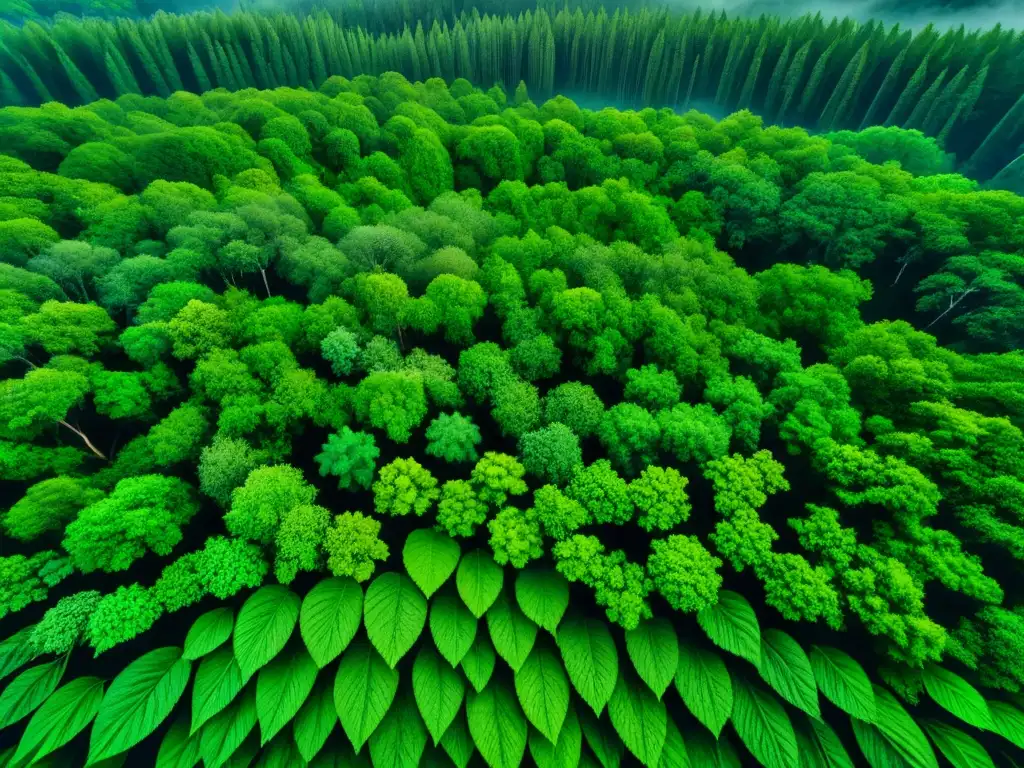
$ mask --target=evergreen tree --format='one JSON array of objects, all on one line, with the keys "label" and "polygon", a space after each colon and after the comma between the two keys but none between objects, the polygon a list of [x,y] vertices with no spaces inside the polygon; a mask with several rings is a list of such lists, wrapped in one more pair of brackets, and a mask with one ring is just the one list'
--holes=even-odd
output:
[{"label": "evergreen tree", "polygon": [[925,81],[929,57],[925,56],[921,63],[910,78],[883,124],[886,126],[903,124],[903,120],[907,117]]},{"label": "evergreen tree", "polygon": [[899,79],[903,63],[908,53],[908,47],[903,47],[891,64],[883,81],[872,100],[859,125],[859,130],[863,130],[874,123],[876,116],[880,113],[881,105],[886,102],[889,96],[895,88]]}]

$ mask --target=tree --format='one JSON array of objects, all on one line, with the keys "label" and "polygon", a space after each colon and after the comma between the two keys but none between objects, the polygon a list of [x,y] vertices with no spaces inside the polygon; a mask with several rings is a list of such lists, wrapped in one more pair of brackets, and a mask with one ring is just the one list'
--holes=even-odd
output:
[{"label": "tree", "polygon": [[322,507],[310,504],[302,504],[287,511],[281,517],[281,523],[275,537],[275,557],[274,572],[278,581],[283,584],[290,584],[300,571],[318,571],[322,566],[321,549],[331,521],[330,511]]},{"label": "tree", "polygon": [[600,459],[576,473],[565,492],[569,498],[581,504],[594,521],[600,524],[612,524],[623,525],[632,519],[635,511],[629,492],[628,485],[615,471],[608,460]]},{"label": "tree", "polygon": [[67,421],[70,410],[81,404],[90,388],[88,379],[81,373],[69,370],[57,370],[49,368],[40,368],[29,371],[22,379],[6,379],[0,383],[0,437],[21,440],[30,439],[54,423],[63,426],[77,435],[95,456],[105,460],[106,456],[100,452],[82,430]]},{"label": "tree", "polygon": [[32,603],[46,599],[49,588],[55,586],[72,572],[68,559],[51,550],[46,550],[28,556],[17,554],[0,558],[0,618],[4,618],[10,613],[20,611]]},{"label": "tree", "polygon": [[91,616],[103,597],[99,591],[89,590],[75,593],[60,599],[54,606],[47,610],[40,621],[32,630],[30,642],[37,653],[64,654],[74,649],[83,639]]},{"label": "tree", "polygon": [[449,463],[462,462],[475,462],[478,458],[476,447],[482,440],[480,431],[470,418],[456,412],[452,414],[441,414],[430,422],[425,433],[428,442],[425,450],[428,455],[438,457]]},{"label": "tree", "polygon": [[546,423],[560,422],[566,425],[582,439],[596,433],[604,415],[604,405],[591,386],[580,382],[568,382],[559,385],[548,392],[544,399],[544,419]]},{"label": "tree", "polygon": [[425,297],[439,309],[439,323],[445,330],[445,340],[453,344],[468,345],[474,341],[473,326],[482,316],[487,303],[487,296],[477,282],[448,274],[443,274],[434,278],[426,288]]},{"label": "tree", "polygon": [[646,531],[659,530],[671,530],[689,518],[691,507],[686,490],[689,480],[673,468],[650,466],[629,484],[629,496],[639,512],[636,523]]},{"label": "tree", "polygon": [[624,393],[624,398],[650,410],[659,410],[672,407],[679,402],[683,390],[673,371],[662,371],[655,365],[645,365],[638,369],[632,368],[626,371],[626,383]]},{"label": "tree", "polygon": [[731,433],[727,422],[709,406],[705,404],[693,406],[687,403],[680,403],[671,409],[660,411],[657,416],[657,421],[660,428],[662,448],[683,463],[694,461],[701,464],[724,455],[728,452]]},{"label": "tree", "polygon": [[230,347],[231,329],[228,313],[215,305],[192,299],[168,322],[168,332],[173,345],[172,350],[174,356],[180,359],[194,359],[219,347]]},{"label": "tree", "polygon": [[223,600],[231,598],[243,589],[251,589],[260,585],[269,571],[260,546],[235,537],[214,536],[207,539],[201,550],[183,555],[165,567],[152,589],[152,593],[169,613],[196,603],[207,595]]},{"label": "tree", "polygon": [[225,524],[230,534],[264,544],[269,544],[273,542],[284,515],[296,506],[312,504],[317,494],[317,489],[305,481],[301,470],[285,464],[259,467],[250,472],[243,485],[233,491],[230,509],[224,516]]},{"label": "tree", "polygon": [[463,480],[452,480],[444,483],[441,489],[441,496],[438,504],[436,529],[447,532],[450,537],[469,537],[474,535],[476,527],[487,520],[487,504],[480,500],[470,482]]},{"label": "tree", "polygon": [[692,613],[716,604],[723,579],[716,570],[723,564],[721,560],[710,553],[695,536],[672,535],[663,540],[655,540],[651,546],[652,551],[647,562],[647,572],[655,588],[666,600],[673,609],[687,613]]},{"label": "tree", "polygon": [[373,483],[375,509],[378,514],[388,514],[394,516],[403,516],[413,512],[418,516],[424,515],[433,505],[440,495],[437,481],[430,472],[412,458],[398,458],[381,468],[377,481]]},{"label": "tree", "polygon": [[606,411],[598,428],[598,437],[614,464],[622,471],[628,474],[636,474],[641,468],[652,464],[656,460],[661,434],[659,423],[650,412],[638,405],[631,403],[619,403]]},{"label": "tree", "polygon": [[562,353],[551,337],[545,334],[539,334],[530,338],[519,341],[509,352],[509,360],[513,369],[521,376],[530,382],[553,377],[559,372],[562,360]]},{"label": "tree", "polygon": [[103,492],[89,487],[81,479],[60,476],[36,483],[27,489],[24,496],[7,511],[3,518],[3,529],[16,540],[29,541],[51,531],[62,531],[66,523],[74,519],[80,510],[96,502],[104,496]]},{"label": "tree", "polygon": [[378,537],[381,526],[379,522],[358,512],[346,512],[335,516],[332,527],[328,529],[324,543],[324,550],[327,555],[327,567],[335,576],[348,576],[360,582],[368,581],[375,569],[375,560],[386,560],[389,555],[389,548]]},{"label": "tree", "polygon": [[556,539],[561,540],[566,538],[575,531],[590,522],[590,516],[586,509],[577,501],[568,497],[554,485],[546,485],[534,491],[534,510],[546,534]]},{"label": "tree", "polygon": [[230,505],[234,490],[243,485],[251,472],[263,462],[263,455],[244,440],[217,435],[211,444],[203,448],[199,458],[198,473],[200,491],[214,499],[217,503],[226,508]]},{"label": "tree", "polygon": [[513,457],[507,454],[489,451],[477,462],[472,471],[470,480],[478,496],[483,502],[495,506],[503,506],[510,495],[521,495],[527,491],[527,485],[522,479],[526,469]]},{"label": "tree", "polygon": [[354,432],[347,427],[343,427],[340,432],[329,435],[327,443],[322,444],[322,452],[314,458],[320,466],[320,476],[334,475],[338,477],[338,488],[344,491],[359,486],[368,490],[372,482],[376,461],[380,454],[372,435],[362,432]]},{"label": "tree", "polygon": [[385,431],[389,439],[398,443],[408,443],[414,428],[418,427],[427,414],[427,404],[422,374],[408,371],[394,372],[373,372],[361,380],[355,391],[354,402],[356,418],[363,423]]},{"label": "tree", "polygon": [[27,342],[38,344],[48,353],[53,355],[78,353],[86,357],[95,356],[110,339],[116,325],[102,308],[94,304],[80,304],[72,302],[60,302],[50,300],[41,305],[38,311],[23,318],[22,326]]},{"label": "tree", "polygon": [[497,386],[515,377],[509,364],[506,352],[493,342],[482,342],[460,352],[458,366],[458,387],[469,397],[480,403],[484,402],[492,396]]},{"label": "tree", "polygon": [[597,603],[606,608],[606,615],[610,621],[617,623],[627,630],[635,629],[643,619],[651,618],[652,614],[646,598],[651,588],[651,580],[645,575],[643,566],[628,562],[623,551],[618,550],[606,555],[602,543],[594,536],[583,536],[578,534],[556,544],[552,550],[558,571],[570,582],[581,582],[594,589]]},{"label": "tree", "polygon": [[121,257],[116,250],[92,245],[86,242],[74,240],[63,240],[53,244],[41,253],[28,261],[26,267],[32,271],[50,278],[68,293],[84,303],[91,299],[89,289],[95,279],[103,274],[119,262]]},{"label": "tree", "polygon": [[163,607],[150,591],[138,584],[132,584],[128,586],[119,586],[116,591],[104,596],[98,603],[90,616],[86,633],[96,656],[147,631],[164,612]]},{"label": "tree", "polygon": [[535,510],[508,507],[501,510],[488,524],[491,535],[489,542],[494,554],[494,560],[500,565],[510,564],[515,568],[524,568],[529,561],[542,557],[543,553],[540,522]]},{"label": "tree", "polygon": [[503,435],[517,438],[534,429],[540,423],[541,407],[539,393],[536,386],[514,378],[504,378],[495,387],[493,393],[494,406],[491,412]]},{"label": "tree", "polygon": [[338,327],[325,336],[320,345],[321,354],[331,365],[333,373],[338,376],[347,376],[352,372],[353,366],[359,355],[360,349],[355,334],[343,327]]},{"label": "tree", "polygon": [[565,485],[582,465],[582,453],[577,436],[565,425],[555,422],[543,428],[524,434],[519,441],[519,452],[526,471],[554,484]]}]

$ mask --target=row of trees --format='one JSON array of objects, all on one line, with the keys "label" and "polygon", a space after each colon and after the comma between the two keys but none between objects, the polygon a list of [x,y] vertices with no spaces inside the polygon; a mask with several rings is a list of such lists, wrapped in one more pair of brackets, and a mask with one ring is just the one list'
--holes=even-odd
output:
[{"label": "row of trees", "polygon": [[317,87],[329,76],[398,71],[413,79],[462,77],[483,84],[525,82],[532,92],[546,97],[556,90],[582,90],[632,106],[673,106],[684,110],[693,103],[713,101],[720,109],[751,108],[771,122],[794,123],[823,130],[856,129],[878,124],[918,128],[957,155],[967,176],[990,178],[1019,155],[1024,111],[1024,40],[1009,30],[939,32],[929,26],[916,34],[876,22],[824,21],[820,14],[791,20],[730,18],[724,13],[673,14],[665,10],[583,12],[579,7],[551,14],[541,8],[514,16],[463,14],[452,26],[435,20],[378,33],[341,24],[324,12],[312,16],[204,13],[185,16],[158,14],[150,21],[60,21],[48,27],[34,23],[0,32],[0,103],[35,104],[56,99],[72,105],[129,93],[167,95],[181,89],[200,93],[211,88]]}]

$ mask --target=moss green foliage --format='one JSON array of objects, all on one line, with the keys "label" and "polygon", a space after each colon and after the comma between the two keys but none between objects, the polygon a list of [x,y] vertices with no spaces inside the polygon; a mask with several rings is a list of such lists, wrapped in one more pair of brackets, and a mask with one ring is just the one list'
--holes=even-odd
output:
[{"label": "moss green foliage", "polygon": [[321,476],[333,475],[338,477],[338,488],[347,489],[358,486],[366,489],[370,487],[375,469],[375,464],[380,452],[376,445],[373,435],[361,432],[354,432],[347,427],[343,427],[341,432],[329,435],[327,443],[323,444],[323,451],[314,458],[320,466]]}]

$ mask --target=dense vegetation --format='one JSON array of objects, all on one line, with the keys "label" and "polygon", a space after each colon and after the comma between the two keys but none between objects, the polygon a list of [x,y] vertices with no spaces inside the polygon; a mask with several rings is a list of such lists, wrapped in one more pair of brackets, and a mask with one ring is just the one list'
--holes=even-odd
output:
[{"label": "dense vegetation", "polygon": [[[825,131],[884,125],[920,129],[957,157],[964,175],[988,180],[1022,154],[1024,130],[1024,35],[1010,30],[939,32],[929,26],[915,34],[895,26],[807,16],[797,19],[727,17],[724,12],[676,14],[663,8],[630,12],[562,8],[501,16],[464,13],[450,24],[423,9],[423,19],[396,2],[370,12],[353,1],[345,4],[335,17],[253,13],[173,15],[159,14],[149,21],[63,21],[0,30],[0,103],[33,105],[55,100],[74,105],[130,93],[165,96],[183,88],[198,93],[220,85],[227,88],[319,87],[330,73],[349,77],[395,70],[414,80],[463,77],[486,87],[499,81],[510,88],[523,79],[534,95],[581,91],[628,106],[679,106],[684,112],[692,101],[712,102],[723,110],[750,108],[770,121]],[[1005,188],[1021,191],[1022,169],[1019,164],[998,181]]]},{"label": "dense vegetation", "polygon": [[502,89],[386,75],[326,78],[319,89],[227,90],[0,109],[4,156],[0,158],[0,478],[11,505],[2,518],[0,676],[13,676],[0,698],[0,764],[218,766],[450,765],[537,766],[853,766],[938,766],[937,753],[959,768],[1019,760],[1024,744],[1024,602],[1018,576],[1024,556],[1024,316],[1024,198],[950,174],[936,141],[893,126],[811,137],[803,129],[768,127],[746,110],[719,122],[697,112],[584,110],[560,96],[537,106],[522,83],[509,104]]}]

